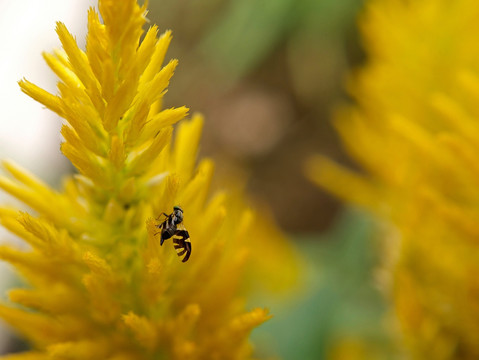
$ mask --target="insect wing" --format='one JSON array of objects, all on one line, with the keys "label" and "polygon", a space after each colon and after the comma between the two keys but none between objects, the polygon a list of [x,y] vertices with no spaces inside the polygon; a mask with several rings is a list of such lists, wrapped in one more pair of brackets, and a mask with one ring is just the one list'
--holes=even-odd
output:
[{"label": "insect wing", "polygon": [[168,239],[172,237],[176,232],[176,226],[173,224],[171,215],[163,214],[167,216],[163,223],[159,226],[161,230],[161,236],[160,245],[163,245],[163,242]]}]

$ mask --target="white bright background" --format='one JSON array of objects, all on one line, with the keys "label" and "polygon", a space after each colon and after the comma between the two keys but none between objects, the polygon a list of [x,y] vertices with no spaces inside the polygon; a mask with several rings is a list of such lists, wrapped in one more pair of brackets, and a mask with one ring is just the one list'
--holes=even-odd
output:
[{"label": "white bright background", "polygon": [[[56,79],[43,60],[41,53],[61,46],[55,32],[56,21],[63,21],[71,33],[75,35],[80,46],[84,49],[87,24],[87,11],[90,6],[96,6],[96,1],[92,0],[0,0],[0,159],[10,158],[48,182],[57,184],[62,173],[68,172],[68,164],[61,154],[59,148],[61,140],[59,132],[61,123],[58,116],[34,101],[21,92],[17,82],[24,77],[51,92],[56,93]],[[0,266],[0,298],[4,298],[5,284],[10,280],[11,272],[3,262]],[[0,355],[7,347],[9,338],[6,334],[5,326],[0,322]],[[0,243],[15,240],[5,230],[0,229]],[[13,204],[12,199],[0,192],[0,204]]]}]

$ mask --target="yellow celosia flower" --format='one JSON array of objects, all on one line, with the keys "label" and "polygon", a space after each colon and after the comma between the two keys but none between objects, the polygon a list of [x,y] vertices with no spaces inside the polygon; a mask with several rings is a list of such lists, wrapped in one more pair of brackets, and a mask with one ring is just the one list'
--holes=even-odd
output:
[{"label": "yellow celosia flower", "polygon": [[477,157],[479,150],[479,50],[475,43],[479,37],[478,2],[470,0],[423,0],[417,1],[373,0],[369,2],[361,23],[369,62],[351,81],[350,90],[358,105],[339,113],[335,123],[346,149],[364,170],[360,175],[321,157],[313,159],[308,167],[310,175],[317,183],[344,199],[366,207],[380,214],[397,226],[401,235],[397,261],[388,265],[392,272],[392,295],[406,344],[415,359],[477,359],[479,354],[479,286],[476,278],[479,271],[479,175]]},{"label": "yellow celosia flower", "polygon": [[[43,56],[59,79],[59,95],[52,95],[26,80],[19,82],[23,91],[65,119],[61,132],[65,140],[61,148],[80,173],[66,179],[62,191],[55,191],[31,174],[10,162],[5,162],[4,167],[10,176],[0,176],[0,187],[25,203],[36,212],[36,216],[8,208],[0,209],[1,224],[32,246],[26,253],[7,246],[0,247],[0,258],[13,264],[31,286],[9,291],[9,298],[23,307],[8,304],[0,305],[0,316],[32,343],[33,351],[6,357],[10,359],[246,359],[252,355],[248,337],[251,330],[269,318],[267,311],[259,308],[246,312],[238,289],[254,278],[244,274],[256,274],[275,288],[291,282],[293,262],[286,241],[271,222],[248,207],[238,192],[211,192],[210,185],[213,174],[213,161],[206,159],[195,165],[203,120],[199,115],[181,123],[172,142],[172,126],[187,115],[188,109],[184,107],[161,110],[161,101],[177,63],[175,59],[161,67],[172,35],[168,31],[158,38],[156,26],[151,26],[140,44],[146,9],[132,0],[99,0],[99,10],[103,23],[94,8],[89,10],[86,52],[79,49],[74,38],[61,22],[56,29],[64,49]],[[191,236],[192,256],[186,264],[177,255],[170,239],[160,248],[156,217],[163,212],[170,213],[176,204],[184,209],[184,222]]]}]

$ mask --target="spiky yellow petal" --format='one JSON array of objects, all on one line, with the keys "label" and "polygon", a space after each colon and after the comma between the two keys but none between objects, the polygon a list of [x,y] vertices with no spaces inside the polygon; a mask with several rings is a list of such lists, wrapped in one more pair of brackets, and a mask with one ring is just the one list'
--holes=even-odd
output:
[{"label": "spiky yellow petal", "polygon": [[61,101],[58,97],[51,94],[30,82],[24,79],[18,82],[23,92],[37,101],[44,105],[48,108],[57,113],[58,115],[63,116],[63,113]]},{"label": "spiky yellow petal", "polygon": [[144,125],[143,129],[138,129],[139,134],[141,130],[140,142],[151,138],[156,134],[164,127],[170,126],[175,124],[187,116],[189,109],[183,106],[179,108],[166,109],[158,113],[150,118]]},{"label": "spiky yellow petal", "polygon": [[147,83],[151,81],[161,68],[168,48],[172,38],[172,34],[171,31],[166,31],[157,41],[155,47],[151,60],[145,70],[141,77],[140,84],[140,90],[144,91],[142,87]]}]

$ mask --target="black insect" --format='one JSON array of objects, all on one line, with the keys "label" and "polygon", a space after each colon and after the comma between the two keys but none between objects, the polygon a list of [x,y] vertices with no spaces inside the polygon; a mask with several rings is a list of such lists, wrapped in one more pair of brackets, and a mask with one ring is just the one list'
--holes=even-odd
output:
[{"label": "black insect", "polygon": [[186,254],[182,260],[182,262],[186,262],[189,258],[191,254],[191,244],[188,232],[182,223],[183,219],[183,210],[178,206],[174,206],[173,210],[174,210],[172,214],[161,213],[167,218],[160,224],[155,226],[161,230],[153,235],[161,234],[160,246],[161,244],[162,246],[164,241],[170,238],[173,238],[174,246],[179,257]]}]

